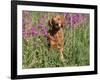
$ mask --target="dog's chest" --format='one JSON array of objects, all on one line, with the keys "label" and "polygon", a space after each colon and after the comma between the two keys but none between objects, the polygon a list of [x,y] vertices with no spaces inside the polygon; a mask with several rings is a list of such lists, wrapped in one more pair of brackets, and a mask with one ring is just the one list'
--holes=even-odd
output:
[{"label": "dog's chest", "polygon": [[61,48],[61,46],[63,42],[64,38],[63,40],[63,32],[64,31],[60,30],[54,35],[55,41],[55,45],[56,43],[57,48]]},{"label": "dog's chest", "polygon": [[54,36],[56,38],[60,38],[58,39],[62,38],[63,34],[63,30],[61,28]]}]

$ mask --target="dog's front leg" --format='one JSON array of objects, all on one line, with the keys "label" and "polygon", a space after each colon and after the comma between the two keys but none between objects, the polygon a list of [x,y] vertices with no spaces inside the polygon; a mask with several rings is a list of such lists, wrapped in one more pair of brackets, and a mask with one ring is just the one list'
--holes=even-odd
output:
[{"label": "dog's front leg", "polygon": [[64,40],[63,38],[60,42],[60,57],[61,61],[64,61],[64,55],[63,57],[64,49]]},{"label": "dog's front leg", "polygon": [[51,33],[48,33],[48,39],[55,41],[55,38],[54,37],[49,34]]},{"label": "dog's front leg", "polygon": [[64,61],[63,50],[65,49],[61,48],[60,51],[60,57],[61,61]]}]

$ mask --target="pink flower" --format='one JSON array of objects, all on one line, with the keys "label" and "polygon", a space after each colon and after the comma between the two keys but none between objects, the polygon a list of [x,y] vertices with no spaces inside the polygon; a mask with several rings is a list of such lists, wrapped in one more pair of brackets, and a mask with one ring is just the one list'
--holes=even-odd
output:
[{"label": "pink flower", "polygon": [[31,32],[33,36],[36,35],[38,35],[38,31],[33,27],[32,26]]}]

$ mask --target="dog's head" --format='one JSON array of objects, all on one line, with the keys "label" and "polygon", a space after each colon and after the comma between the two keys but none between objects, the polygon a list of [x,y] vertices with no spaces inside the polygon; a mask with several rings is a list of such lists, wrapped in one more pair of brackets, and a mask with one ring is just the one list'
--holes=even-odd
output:
[{"label": "dog's head", "polygon": [[50,27],[55,28],[63,28],[64,26],[64,17],[62,16],[56,15],[58,16],[54,16],[51,20],[50,19],[48,23]]}]

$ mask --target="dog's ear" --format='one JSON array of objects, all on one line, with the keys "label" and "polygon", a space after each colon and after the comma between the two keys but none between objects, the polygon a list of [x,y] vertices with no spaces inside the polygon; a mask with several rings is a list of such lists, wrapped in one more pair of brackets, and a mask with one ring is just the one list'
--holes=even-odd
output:
[{"label": "dog's ear", "polygon": [[64,17],[61,18],[61,22],[60,26],[63,28],[64,28],[65,22]]},{"label": "dog's ear", "polygon": [[50,26],[54,25],[52,23],[52,19],[48,21],[48,25]]}]

